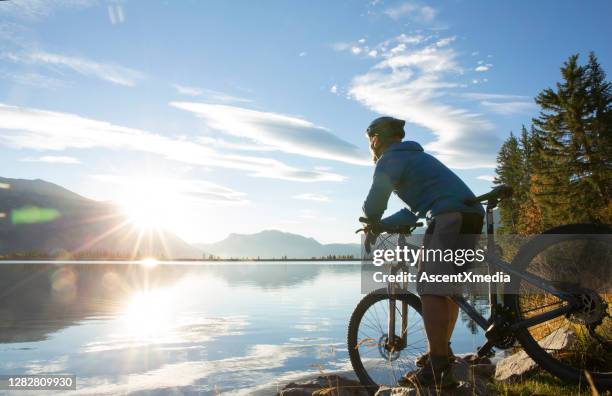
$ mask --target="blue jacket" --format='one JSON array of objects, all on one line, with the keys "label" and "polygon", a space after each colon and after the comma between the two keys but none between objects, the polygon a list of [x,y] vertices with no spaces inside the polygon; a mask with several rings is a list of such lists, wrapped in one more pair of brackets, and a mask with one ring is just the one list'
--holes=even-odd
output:
[{"label": "blue jacket", "polygon": [[[484,216],[484,210],[481,204],[470,206],[464,204],[464,200],[475,197],[473,193],[459,177],[434,157],[424,152],[420,144],[412,141],[406,141],[391,144],[378,161],[375,168],[372,185],[363,206],[363,212],[366,218],[378,221],[385,225],[405,225],[414,224],[418,218],[432,218],[441,213],[457,211],[461,212],[478,213]],[[382,215],[386,209],[392,191],[409,207],[381,220]]]}]

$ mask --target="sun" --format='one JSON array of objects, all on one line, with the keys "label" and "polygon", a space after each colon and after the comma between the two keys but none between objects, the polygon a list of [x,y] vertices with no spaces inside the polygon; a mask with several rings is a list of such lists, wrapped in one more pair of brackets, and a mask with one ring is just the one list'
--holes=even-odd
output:
[{"label": "sun", "polygon": [[133,183],[125,188],[118,200],[123,212],[127,217],[129,222],[137,228],[143,231],[161,230],[167,228],[171,222],[171,214],[176,211],[175,205],[178,203],[177,195],[170,186],[158,181],[144,179]]}]

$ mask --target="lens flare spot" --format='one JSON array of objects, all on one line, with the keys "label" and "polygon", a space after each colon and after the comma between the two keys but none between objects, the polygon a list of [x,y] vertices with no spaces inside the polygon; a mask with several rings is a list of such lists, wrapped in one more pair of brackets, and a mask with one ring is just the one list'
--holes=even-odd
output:
[{"label": "lens flare spot", "polygon": [[159,261],[157,259],[153,258],[146,258],[142,260],[140,260],[140,264],[146,267],[154,267],[158,265],[159,263]]}]

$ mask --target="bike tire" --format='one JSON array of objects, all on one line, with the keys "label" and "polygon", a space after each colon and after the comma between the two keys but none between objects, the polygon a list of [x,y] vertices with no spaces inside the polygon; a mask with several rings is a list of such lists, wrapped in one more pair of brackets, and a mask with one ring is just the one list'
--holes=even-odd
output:
[{"label": "bike tire", "polygon": [[[390,299],[386,288],[382,288],[373,291],[362,298],[352,313],[349,323],[347,333],[347,341],[350,360],[353,368],[360,382],[370,394],[374,394],[378,389],[380,385],[371,378],[363,364],[358,344],[359,343],[358,336],[360,324],[364,316],[370,307],[379,302]],[[415,311],[420,315],[422,314],[421,303],[420,298],[411,293],[403,293],[394,296],[396,300],[405,302]]]},{"label": "bike tire", "polygon": [[[545,235],[549,234],[556,234],[560,235],[555,241],[572,241],[571,235],[582,234],[600,235],[605,234],[612,234],[612,228],[606,225],[594,224],[569,224],[550,229],[528,241],[519,251],[511,263],[512,267],[521,271],[525,271],[531,260],[548,247],[555,244],[549,242],[554,240]],[[572,367],[560,361],[544,349],[530,332],[528,328],[522,328],[516,334],[517,340],[529,356],[545,370],[563,380],[575,383],[587,383],[583,368]],[[523,319],[523,315],[521,309],[517,285],[520,280],[515,278],[516,283],[511,286],[514,293],[505,295],[504,300],[505,305],[511,308],[517,320]],[[594,383],[599,387],[607,388],[612,387],[612,372],[608,373],[590,373]],[[563,239],[563,235],[567,235],[567,239]]]}]

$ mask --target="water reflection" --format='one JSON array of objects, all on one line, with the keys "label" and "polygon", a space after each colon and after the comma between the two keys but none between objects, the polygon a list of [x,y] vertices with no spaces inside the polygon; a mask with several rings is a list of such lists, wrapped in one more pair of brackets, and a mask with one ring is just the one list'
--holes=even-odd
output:
[{"label": "water reflection", "polygon": [[60,266],[52,264],[0,264],[0,342],[21,342],[45,340],[49,334],[87,318],[102,317],[115,314],[132,294],[139,293],[168,285],[180,279],[186,273],[173,267],[162,267],[152,270],[141,265],[66,265]]},{"label": "water reflection", "polygon": [[[125,393],[168,394],[212,394],[233,391],[247,393],[259,391],[263,394],[276,393],[276,383],[326,371],[350,371],[345,342],[346,328],[352,310],[361,297],[359,265],[345,265],[302,263],[244,263],[193,265],[160,263],[154,266],[98,263],[86,265],[66,265],[0,264],[0,352],[0,372],[9,374],[38,373],[75,373],[79,379],[79,389],[66,394],[110,394]],[[458,334],[458,340],[468,337],[469,332],[464,327]]]}]

